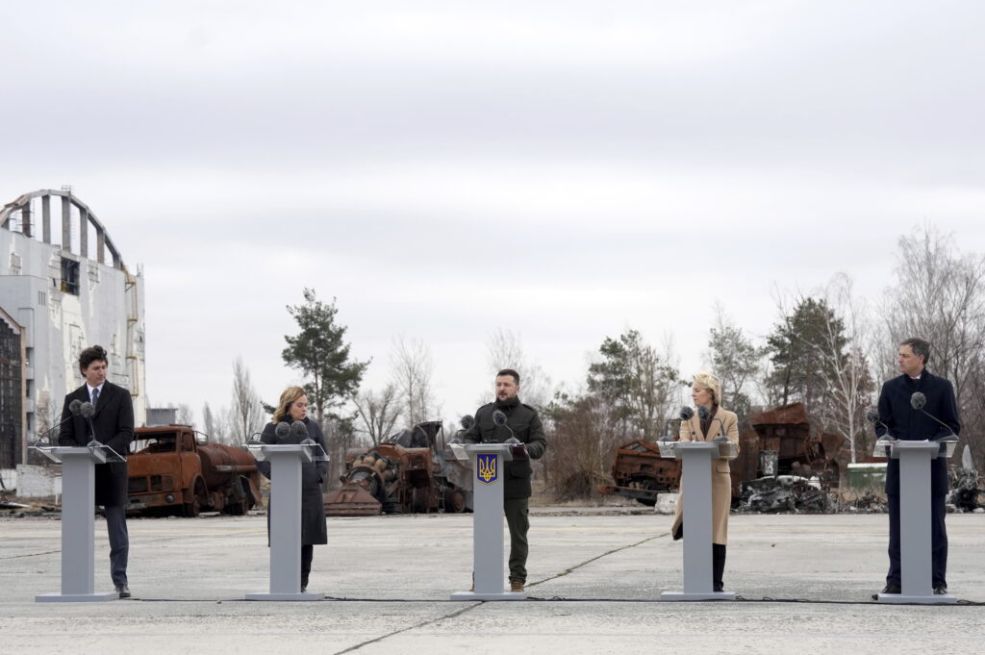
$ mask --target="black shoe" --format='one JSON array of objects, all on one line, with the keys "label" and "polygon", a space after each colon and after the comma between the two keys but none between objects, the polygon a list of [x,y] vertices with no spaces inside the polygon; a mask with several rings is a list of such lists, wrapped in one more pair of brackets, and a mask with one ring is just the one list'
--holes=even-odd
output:
[{"label": "black shoe", "polygon": [[872,600],[878,600],[880,594],[901,594],[901,588],[899,584],[887,583],[881,591],[881,592],[872,595]]},{"label": "black shoe", "polygon": [[123,599],[131,597],[131,593],[128,587],[125,583],[124,585],[116,585],[115,589],[118,594],[119,598]]},{"label": "black shoe", "polygon": [[942,584],[934,587],[933,592],[934,595],[948,595],[948,590],[946,584]]},{"label": "black shoe", "polygon": [[713,591],[717,593],[725,592],[724,591],[724,585],[722,582],[718,582],[713,584]]}]

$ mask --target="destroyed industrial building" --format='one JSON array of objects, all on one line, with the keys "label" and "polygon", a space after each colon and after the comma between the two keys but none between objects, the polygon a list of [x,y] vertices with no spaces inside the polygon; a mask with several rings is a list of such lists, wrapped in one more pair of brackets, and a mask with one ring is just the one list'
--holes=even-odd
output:
[{"label": "destroyed industrial building", "polygon": [[[141,271],[130,272],[107,230],[90,207],[74,195],[68,186],[58,190],[44,189],[24,194],[0,208],[0,403],[0,471],[26,463],[28,442],[56,424],[65,394],[81,382],[75,365],[82,347],[98,343],[109,351],[109,377],[132,392],[137,425],[144,422],[146,404],[144,358],[144,285]],[[53,220],[52,211],[60,212],[60,222]]]}]

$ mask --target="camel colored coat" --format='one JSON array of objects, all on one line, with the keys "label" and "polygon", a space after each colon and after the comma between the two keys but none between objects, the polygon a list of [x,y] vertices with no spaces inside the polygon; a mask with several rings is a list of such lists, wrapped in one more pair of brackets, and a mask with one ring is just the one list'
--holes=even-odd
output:
[{"label": "camel colored coat", "polygon": [[[727,535],[728,521],[731,504],[731,482],[729,460],[724,458],[712,459],[712,505],[713,543],[723,545],[727,544]],[[738,419],[735,413],[719,407],[706,436],[701,433],[699,417],[697,413],[688,421],[681,423],[679,441],[710,441],[720,434],[723,426],[728,440],[739,445]],[[683,479],[682,477],[671,534],[676,535],[682,523],[683,517]]]}]

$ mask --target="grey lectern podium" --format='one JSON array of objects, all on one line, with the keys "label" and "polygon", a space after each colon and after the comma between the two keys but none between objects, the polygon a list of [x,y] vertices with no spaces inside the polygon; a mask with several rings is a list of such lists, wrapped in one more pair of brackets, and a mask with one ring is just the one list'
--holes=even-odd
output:
[{"label": "grey lectern podium", "polygon": [[473,469],[473,591],[456,592],[451,595],[451,600],[522,600],[526,598],[526,593],[505,591],[504,528],[504,497],[503,484],[505,472],[504,462],[512,460],[510,445],[501,443],[486,443],[482,444],[467,444],[465,448]]},{"label": "grey lectern podium", "polygon": [[270,519],[269,528],[270,550],[269,592],[248,593],[245,597],[250,600],[281,601],[308,601],[324,599],[324,593],[301,592],[301,495],[302,463],[317,461],[329,461],[321,445],[313,444],[249,444],[248,449],[260,460],[270,461],[271,467]]},{"label": "grey lectern podium", "polygon": [[120,595],[116,592],[94,593],[94,554],[95,464],[126,462],[125,458],[108,446],[94,442],[92,446],[78,447],[51,447],[37,446],[31,447],[53,461],[62,464],[61,560],[61,592],[38,595],[35,602],[103,602],[117,599]]},{"label": "grey lectern podium", "polygon": [[717,592],[713,591],[712,522],[712,460],[724,456],[734,458],[737,453],[735,445],[730,442],[703,441],[659,442],[661,457],[682,459],[682,490],[684,504],[683,517],[683,592],[663,592],[660,600],[677,601],[718,600],[734,600],[735,594],[731,592]]},{"label": "grey lectern podium", "polygon": [[899,459],[900,504],[901,594],[878,594],[878,602],[901,604],[954,604],[958,599],[950,594],[934,595],[932,588],[931,461],[937,457],[951,458],[958,440],[920,441],[881,439],[877,442],[875,456]]}]

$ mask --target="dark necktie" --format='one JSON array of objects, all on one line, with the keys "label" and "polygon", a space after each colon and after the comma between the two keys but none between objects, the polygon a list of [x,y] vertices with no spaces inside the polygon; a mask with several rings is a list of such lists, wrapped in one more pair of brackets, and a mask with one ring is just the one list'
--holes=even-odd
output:
[{"label": "dark necktie", "polygon": [[92,392],[92,403],[94,407],[97,404],[99,396],[99,390],[98,388],[94,388]]}]

